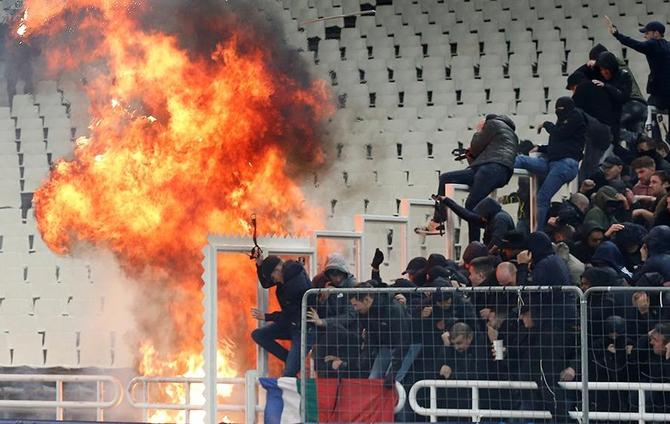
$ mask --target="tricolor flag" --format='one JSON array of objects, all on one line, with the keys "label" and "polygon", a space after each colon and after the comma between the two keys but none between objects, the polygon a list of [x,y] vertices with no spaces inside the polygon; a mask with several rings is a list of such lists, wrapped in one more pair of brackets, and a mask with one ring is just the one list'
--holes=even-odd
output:
[{"label": "tricolor flag", "polygon": [[[306,381],[306,421],[313,423],[331,422],[376,423],[394,421],[394,406],[397,401],[397,395],[394,389],[385,388],[382,380],[356,379],[311,379]],[[264,424],[294,424],[302,422],[300,415],[300,395],[301,385],[299,380],[295,378],[283,377],[278,379],[272,378],[259,378],[260,382],[267,392]]]}]

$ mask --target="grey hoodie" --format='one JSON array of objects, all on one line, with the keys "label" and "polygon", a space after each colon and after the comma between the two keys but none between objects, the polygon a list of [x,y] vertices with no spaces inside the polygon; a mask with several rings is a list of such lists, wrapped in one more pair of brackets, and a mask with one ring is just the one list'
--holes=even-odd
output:
[{"label": "grey hoodie", "polygon": [[330,255],[329,254],[324,271],[326,273],[330,270],[336,270],[341,272],[347,275],[340,287],[344,288],[353,287],[357,282],[355,278],[351,273],[348,268],[345,257],[338,253],[334,253]]}]

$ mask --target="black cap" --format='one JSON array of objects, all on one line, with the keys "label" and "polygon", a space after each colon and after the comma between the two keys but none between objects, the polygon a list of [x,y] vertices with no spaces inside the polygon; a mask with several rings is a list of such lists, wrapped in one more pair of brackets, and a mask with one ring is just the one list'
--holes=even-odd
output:
[{"label": "black cap", "polygon": [[639,30],[641,33],[645,33],[651,31],[657,31],[664,35],[665,31],[665,27],[661,22],[657,21],[652,21],[648,23],[645,26]]},{"label": "black cap", "polygon": [[261,275],[263,275],[265,279],[270,280],[272,273],[277,266],[281,261],[279,257],[274,255],[270,255],[264,259],[260,266]]},{"label": "black cap", "polygon": [[603,161],[602,166],[608,168],[612,166],[623,166],[624,164],[622,160],[618,157],[613,155],[609,156]]},{"label": "black cap", "polygon": [[408,273],[416,273],[420,272],[426,268],[428,264],[428,260],[423,257],[416,257],[411,259],[407,265],[406,269],[402,272],[402,276]]}]

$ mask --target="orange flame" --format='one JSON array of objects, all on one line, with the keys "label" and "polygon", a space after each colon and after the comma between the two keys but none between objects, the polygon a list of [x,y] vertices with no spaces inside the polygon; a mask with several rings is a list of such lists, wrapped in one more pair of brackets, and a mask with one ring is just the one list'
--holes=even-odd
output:
[{"label": "orange flame", "polygon": [[[252,212],[258,213],[260,234],[295,234],[320,227],[321,213],[307,205],[296,181],[324,163],[320,123],[333,111],[324,82],[303,81],[292,72],[298,59],[286,60],[277,41],[259,35],[258,20],[244,23],[239,15],[226,10],[222,2],[198,1],[191,18],[184,14],[183,32],[172,33],[149,19],[164,4],[160,0],[151,2],[94,0],[27,0],[21,32],[26,41],[45,39],[44,57],[49,75],[73,72],[87,75],[84,88],[90,100],[92,120],[89,137],[77,139],[73,161],[57,161],[48,180],[33,196],[39,230],[50,249],[62,254],[72,253],[77,246],[88,243],[111,249],[128,274],[145,283],[143,303],[159,303],[167,314],[138,318],[147,333],[139,351],[139,370],[142,374],[201,376],[201,251],[208,233],[249,235],[247,220]],[[247,314],[256,297],[255,270],[249,259],[229,254],[219,265],[221,294],[219,326],[223,338],[219,354],[220,376],[233,377],[254,364],[254,352],[248,334],[255,324]],[[176,385],[167,385],[160,397],[183,403],[186,393]],[[216,43],[193,46],[193,38],[180,36],[190,31],[216,38]],[[151,417],[153,422],[184,421],[184,415],[163,411]],[[216,3],[220,14],[206,14],[199,8]],[[162,327],[169,316],[169,332],[155,330]],[[231,387],[222,387],[220,395],[231,395]]]}]

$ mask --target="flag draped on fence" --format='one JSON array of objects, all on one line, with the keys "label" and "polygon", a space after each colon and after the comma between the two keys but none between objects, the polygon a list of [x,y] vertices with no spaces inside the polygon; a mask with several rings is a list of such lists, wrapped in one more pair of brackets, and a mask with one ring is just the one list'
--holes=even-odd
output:
[{"label": "flag draped on fence", "polygon": [[[384,422],[393,422],[394,416],[393,410],[397,399],[397,395],[394,389],[384,388],[382,380],[354,379],[311,379],[306,381],[306,422],[363,422],[367,423]],[[282,377],[278,379],[272,378],[259,378],[260,382],[267,392],[265,412],[265,424],[290,424],[302,422],[300,415],[300,381],[295,378]]]}]

